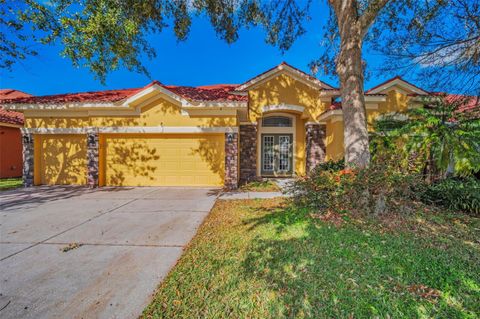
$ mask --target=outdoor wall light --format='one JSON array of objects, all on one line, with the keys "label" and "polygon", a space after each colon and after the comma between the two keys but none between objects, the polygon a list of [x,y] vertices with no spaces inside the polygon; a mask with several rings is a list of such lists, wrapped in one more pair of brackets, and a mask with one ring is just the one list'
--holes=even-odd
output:
[{"label": "outdoor wall light", "polygon": [[230,145],[233,141],[234,137],[232,133],[228,133],[227,136],[227,141]]}]

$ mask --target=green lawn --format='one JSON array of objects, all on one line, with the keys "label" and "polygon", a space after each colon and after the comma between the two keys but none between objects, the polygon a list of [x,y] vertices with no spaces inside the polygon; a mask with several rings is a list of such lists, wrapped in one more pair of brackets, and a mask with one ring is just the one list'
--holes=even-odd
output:
[{"label": "green lawn", "polygon": [[5,190],[17,188],[22,186],[22,178],[6,178],[4,179],[0,179],[0,191]]},{"label": "green lawn", "polygon": [[143,314],[144,318],[380,318],[477,318],[480,313],[480,222],[478,218],[444,213],[423,213],[400,220],[394,219],[381,222],[358,218],[344,217],[321,220],[303,210],[294,209],[280,199],[271,200],[218,201],[177,265],[170,273]]},{"label": "green lawn", "polygon": [[281,191],[280,187],[273,181],[268,180],[265,180],[261,181],[253,181],[248,183],[241,186],[240,185],[240,190],[246,192],[248,191],[253,192],[276,192]]}]

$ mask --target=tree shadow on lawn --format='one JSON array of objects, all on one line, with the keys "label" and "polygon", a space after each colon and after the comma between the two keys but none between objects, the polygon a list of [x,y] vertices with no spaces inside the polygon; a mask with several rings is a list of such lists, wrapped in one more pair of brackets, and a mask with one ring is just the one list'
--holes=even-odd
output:
[{"label": "tree shadow on lawn", "polygon": [[251,213],[261,216],[244,221],[251,231],[257,228],[272,228],[270,232],[259,232],[248,248],[247,256],[243,263],[243,276],[263,281],[277,296],[268,307],[272,317],[352,318],[389,317],[434,317],[455,318],[474,317],[480,312],[480,278],[477,271],[480,261],[478,247],[473,247],[461,240],[445,237],[439,241],[452,241],[445,247],[432,245],[431,238],[405,233],[379,233],[372,227],[356,225],[348,222],[340,227],[313,219],[306,211],[288,207],[256,208]]}]

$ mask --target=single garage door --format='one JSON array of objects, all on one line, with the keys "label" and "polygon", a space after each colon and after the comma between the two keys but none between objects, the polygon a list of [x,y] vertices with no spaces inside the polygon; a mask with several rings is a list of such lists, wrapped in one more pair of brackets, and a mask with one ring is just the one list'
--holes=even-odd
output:
[{"label": "single garage door", "polygon": [[134,134],[116,135],[112,134],[101,137],[101,156],[105,159],[100,168],[105,170],[105,178],[101,183],[110,186],[222,186],[224,177],[224,134]]},{"label": "single garage door", "polygon": [[74,134],[70,135],[35,135],[36,143],[39,147],[38,151],[40,154],[40,164],[36,167],[40,170],[35,173],[41,184],[54,185],[61,185],[74,184],[81,185],[86,184],[87,163],[86,158],[86,136],[82,134]]}]

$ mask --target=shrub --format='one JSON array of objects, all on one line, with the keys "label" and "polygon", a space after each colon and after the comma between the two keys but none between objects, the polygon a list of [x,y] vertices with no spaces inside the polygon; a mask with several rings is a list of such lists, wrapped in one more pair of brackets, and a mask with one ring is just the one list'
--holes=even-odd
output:
[{"label": "shrub", "polygon": [[323,163],[321,163],[315,167],[315,170],[318,171],[328,171],[332,172],[339,171],[345,169],[345,164],[344,159],[339,160],[335,161],[330,160]]},{"label": "shrub", "polygon": [[297,179],[287,190],[292,196],[293,201],[298,205],[316,210],[320,213],[331,211],[339,212],[346,211],[368,214],[381,214],[391,212],[405,212],[411,210],[413,201],[418,200],[422,191],[422,180],[419,175],[409,174],[404,174],[399,171],[390,169],[388,165],[376,162],[371,164],[368,168],[360,170],[343,169],[338,171],[330,170],[315,169],[307,176]]},{"label": "shrub", "polygon": [[460,210],[466,213],[480,215],[480,181],[474,177],[462,179],[452,178],[445,179],[428,186],[422,197],[423,202],[430,204],[440,205],[453,210]]}]

